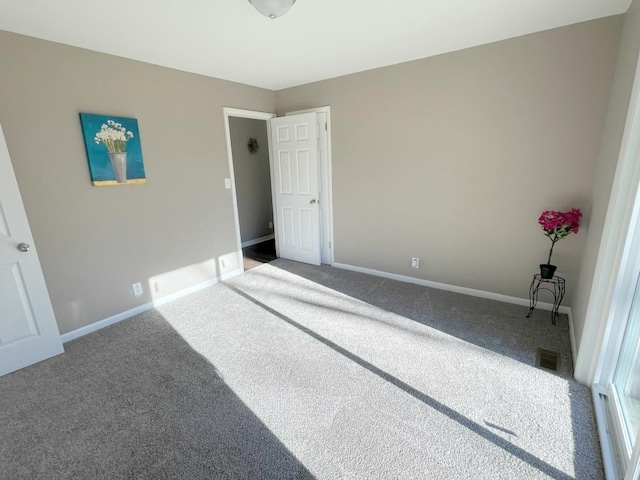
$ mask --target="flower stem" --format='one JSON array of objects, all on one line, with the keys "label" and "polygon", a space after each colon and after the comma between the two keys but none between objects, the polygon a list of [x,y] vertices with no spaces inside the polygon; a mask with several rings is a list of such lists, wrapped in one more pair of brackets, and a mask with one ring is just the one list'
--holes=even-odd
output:
[{"label": "flower stem", "polygon": [[552,245],[550,249],[548,259],[547,264],[550,264],[551,260],[552,252],[553,254],[553,249],[557,240],[552,240]]}]

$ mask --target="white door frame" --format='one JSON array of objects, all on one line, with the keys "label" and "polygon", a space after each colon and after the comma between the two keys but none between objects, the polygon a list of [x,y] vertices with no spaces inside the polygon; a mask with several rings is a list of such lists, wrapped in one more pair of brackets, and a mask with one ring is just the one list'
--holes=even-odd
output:
[{"label": "white door frame", "polygon": [[333,226],[334,222],[333,217],[332,171],[331,132],[332,132],[331,123],[330,106],[324,106],[322,107],[318,107],[288,112],[284,115],[292,115],[308,113],[326,113],[327,121],[327,162],[326,169],[329,179],[328,177],[327,205],[329,217],[329,225],[323,225],[323,229],[327,229],[329,234],[330,250],[330,265],[333,265],[335,261],[335,253],[334,230]]},{"label": "white door frame", "polygon": [[628,261],[632,243],[632,239],[640,206],[640,199],[638,187],[640,183],[640,166],[637,161],[640,144],[640,59],[636,66],[636,72],[609,202],[598,254],[590,296],[584,322],[584,329],[575,367],[575,377],[581,382],[589,384],[603,382],[611,373],[611,356],[617,356],[617,349],[621,343],[624,330],[616,319],[616,312],[630,302],[630,293],[621,291],[628,276],[633,274],[633,268]]},{"label": "white door frame", "polygon": [[[271,145],[270,138],[271,132],[269,120],[277,116],[272,113],[253,111],[227,107],[223,107],[225,131],[229,172],[230,176],[232,200],[237,244],[237,249],[240,260],[240,267],[244,272],[244,264],[242,260],[242,245],[237,197],[231,140],[229,117],[235,117],[265,120],[267,129],[267,136],[269,144],[268,149],[272,189],[273,187],[273,173],[271,170]],[[277,240],[276,242],[276,255],[277,253]],[[274,224],[274,232],[276,231]]]},{"label": "white door frame", "polygon": [[640,463],[640,439],[637,440],[633,451],[625,433],[621,431],[618,421],[622,416],[615,391],[611,388],[631,308],[640,266],[639,256],[640,248],[640,164],[638,160],[640,156],[640,59],[636,65],[636,71],[622,140],[612,187],[584,324],[584,330],[575,367],[575,375],[578,380],[592,385],[595,409],[606,475],[609,480],[621,479],[621,469],[626,468],[625,480],[636,477]]}]

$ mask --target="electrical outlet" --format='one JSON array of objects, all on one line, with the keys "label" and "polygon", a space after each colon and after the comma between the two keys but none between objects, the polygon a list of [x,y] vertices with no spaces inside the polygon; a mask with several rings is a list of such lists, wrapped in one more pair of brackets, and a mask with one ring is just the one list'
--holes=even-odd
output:
[{"label": "electrical outlet", "polygon": [[225,185],[225,189],[231,189],[231,179],[229,178],[225,178],[224,181]]},{"label": "electrical outlet", "polygon": [[273,222],[270,221],[268,224],[268,228],[271,229],[273,229]]},{"label": "electrical outlet", "polygon": [[419,258],[415,257],[414,256],[411,260],[411,267],[417,269],[419,268],[419,262],[420,262]]},{"label": "electrical outlet", "polygon": [[132,286],[133,292],[135,296],[140,296],[143,294],[143,290],[142,286],[140,282],[136,283],[135,282]]}]

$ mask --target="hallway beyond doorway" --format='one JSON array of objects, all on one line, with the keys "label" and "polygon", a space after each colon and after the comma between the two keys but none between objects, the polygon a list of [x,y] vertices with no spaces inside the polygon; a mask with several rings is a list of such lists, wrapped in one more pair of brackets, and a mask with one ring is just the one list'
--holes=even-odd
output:
[{"label": "hallway beyond doorway", "polygon": [[250,269],[272,261],[277,258],[275,248],[275,239],[271,239],[242,249],[244,266],[245,271]]}]

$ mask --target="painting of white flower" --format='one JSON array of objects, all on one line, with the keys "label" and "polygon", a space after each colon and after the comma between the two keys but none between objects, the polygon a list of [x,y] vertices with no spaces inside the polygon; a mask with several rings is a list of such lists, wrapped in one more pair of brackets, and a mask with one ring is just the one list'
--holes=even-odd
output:
[{"label": "painting of white flower", "polygon": [[133,138],[133,133],[129,131],[119,123],[109,119],[106,124],[102,124],[101,128],[96,134],[94,140],[97,144],[103,143],[109,153],[123,153],[126,151],[127,141]]},{"label": "painting of white flower", "polygon": [[81,122],[92,182],[96,186],[146,183],[143,161],[137,119],[84,113],[80,113]]}]

